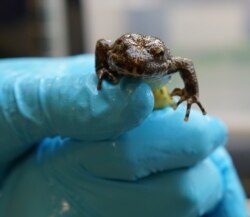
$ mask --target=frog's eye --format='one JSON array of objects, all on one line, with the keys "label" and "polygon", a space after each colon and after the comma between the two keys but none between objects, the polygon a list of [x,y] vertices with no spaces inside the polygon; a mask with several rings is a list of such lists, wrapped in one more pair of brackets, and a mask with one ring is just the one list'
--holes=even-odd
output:
[{"label": "frog's eye", "polygon": [[164,48],[162,47],[154,47],[150,49],[150,53],[154,55],[161,56],[165,55],[164,54]]}]

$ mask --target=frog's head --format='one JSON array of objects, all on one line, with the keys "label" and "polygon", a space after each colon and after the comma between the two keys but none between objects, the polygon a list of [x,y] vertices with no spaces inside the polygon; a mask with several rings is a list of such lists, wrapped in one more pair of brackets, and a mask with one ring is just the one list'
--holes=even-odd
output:
[{"label": "frog's head", "polygon": [[110,68],[122,75],[127,75],[135,77],[150,78],[159,78],[165,75],[169,67],[169,62],[171,57],[170,53],[168,49],[161,40],[157,38],[152,36],[148,36],[137,34],[125,34],[116,40],[112,46],[108,54],[108,61]]}]

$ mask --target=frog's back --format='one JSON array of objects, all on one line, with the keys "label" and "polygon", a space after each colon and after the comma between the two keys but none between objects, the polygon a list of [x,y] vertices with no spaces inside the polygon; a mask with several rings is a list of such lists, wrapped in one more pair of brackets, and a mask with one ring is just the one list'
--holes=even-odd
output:
[{"label": "frog's back", "polygon": [[159,55],[154,52],[159,48],[161,48],[164,52],[164,59],[167,60],[167,59],[171,59],[172,56],[169,49],[168,48],[160,39],[154,36],[146,35],[135,33],[127,33],[118,38],[113,44],[111,53],[116,53],[118,57],[124,57],[129,65],[129,63],[137,65],[143,64],[147,62],[155,61],[157,55]]}]

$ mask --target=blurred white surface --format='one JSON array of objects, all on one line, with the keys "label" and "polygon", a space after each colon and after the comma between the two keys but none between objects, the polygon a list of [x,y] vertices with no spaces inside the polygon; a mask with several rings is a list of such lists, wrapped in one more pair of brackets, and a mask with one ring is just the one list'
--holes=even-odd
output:
[{"label": "blurred white surface", "polygon": [[126,1],[120,0],[115,1],[111,0],[104,1],[94,0],[82,0],[82,4],[85,13],[83,16],[85,25],[90,26],[87,30],[89,36],[86,43],[88,52],[93,52],[96,40],[102,37],[113,40],[124,33],[133,31],[160,36],[166,42],[171,43],[171,47],[178,49],[202,50],[214,48],[218,49],[241,45],[249,39],[248,21],[248,8],[250,7],[246,0],[234,1],[226,1],[222,0],[216,1],[207,1],[181,0],[177,1],[167,0],[144,0],[134,1],[130,0]]},{"label": "blurred white surface", "polygon": [[170,33],[175,42],[174,46],[188,49],[193,50],[199,50],[210,49],[211,46],[214,47],[226,48],[246,40],[246,34],[242,34],[245,30],[244,22],[245,18],[245,14],[244,5],[237,2],[229,2],[226,4],[222,1],[209,1],[204,4],[204,2],[200,2],[192,3],[188,1],[181,4],[176,3],[173,7],[172,5],[171,16],[172,21],[173,19],[173,23],[170,27]]}]

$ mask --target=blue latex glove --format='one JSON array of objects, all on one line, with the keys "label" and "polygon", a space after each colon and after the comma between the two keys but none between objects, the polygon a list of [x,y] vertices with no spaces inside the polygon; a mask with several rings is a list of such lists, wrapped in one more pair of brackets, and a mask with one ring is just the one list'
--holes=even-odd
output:
[{"label": "blue latex glove", "polygon": [[115,86],[104,83],[103,90],[97,91],[93,56],[78,56],[74,57],[53,59],[29,59],[1,60],[0,65],[0,172],[1,176],[0,205],[0,217],[57,217],[61,216],[90,217],[194,217],[205,215],[211,217],[247,217],[245,197],[229,156],[223,147],[226,141],[227,133],[223,124],[215,118],[202,116],[199,112],[192,111],[189,122],[185,123],[183,119],[185,111],[181,106],[176,112],[169,108],[152,112],[153,98],[150,88],[145,84],[138,81],[123,79],[120,85]]}]

